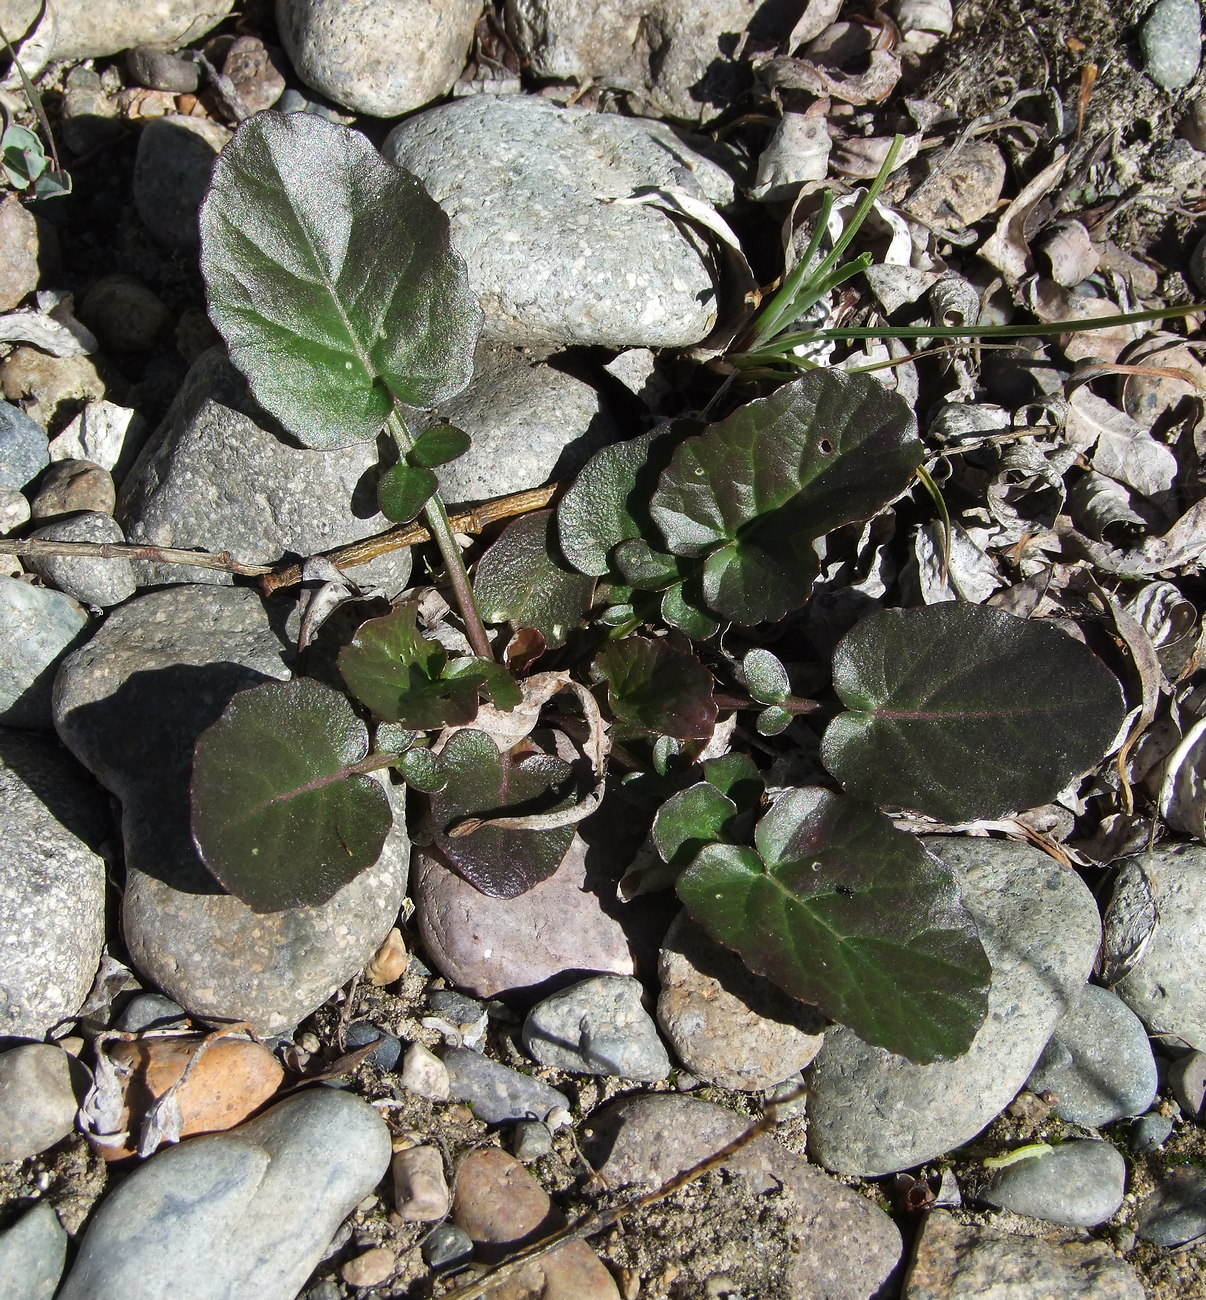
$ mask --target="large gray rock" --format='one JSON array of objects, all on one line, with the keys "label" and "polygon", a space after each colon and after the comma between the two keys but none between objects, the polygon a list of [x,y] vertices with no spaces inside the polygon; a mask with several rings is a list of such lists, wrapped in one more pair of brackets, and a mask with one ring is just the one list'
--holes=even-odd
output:
[{"label": "large gray rock", "polygon": [[134,966],[194,1015],[250,1021],[264,1035],[291,1028],[362,967],[393,925],[405,890],[409,852],[403,817],[398,816],[379,860],[323,905],[259,914],[220,890],[200,860],[190,834],[189,787],[194,741],[239,690],[289,675],[280,606],[266,608],[257,594],[245,588],[174,586],[137,598],[111,613],[97,635],[63,664],[56,686],[56,725],[65,743],[121,802],[127,876],[122,913],[123,934]]},{"label": "large gray rock", "polygon": [[77,601],[60,592],[36,587],[18,578],[0,575],[0,724],[37,729],[51,728],[51,695],[56,665],[81,635],[89,617]]},{"label": "large gray rock", "polygon": [[[27,566],[53,585],[82,603],[105,608],[118,604],[132,596],[137,589],[131,562],[124,557],[64,556],[28,557]],[[112,516],[95,512],[84,513],[39,527],[30,536],[49,541],[123,544],[126,538]]]},{"label": "large gray rock", "polygon": [[58,1300],[94,1300],[101,1296],[137,1296],[144,1300],[171,1300],[186,1293],[190,1300],[220,1300],[253,1296],[260,1300],[294,1300],[346,1215],[374,1188],[388,1167],[391,1151],[389,1130],[373,1107],[345,1091],[317,1087],[289,1098],[231,1132],[194,1138],[153,1155],[103,1201],[90,1223]]},{"label": "large gray rock", "polygon": [[353,112],[396,118],[448,93],[463,69],[482,6],[481,0],[441,0],[439,4],[416,0],[277,0],[276,13],[281,39],[297,73],[307,84]]},{"label": "large gray rock", "polygon": [[232,134],[218,123],[205,118],[177,115],[154,118],[145,125],[139,139],[132,190],[135,207],[145,226],[160,243],[180,252],[194,252],[199,245],[198,213],[216,159]]},{"label": "large gray rock", "polygon": [[[586,382],[550,364],[534,361],[512,347],[482,341],[477,348],[473,380],[464,391],[442,405],[430,421],[448,421],[471,436],[473,443],[465,455],[437,469],[441,493],[447,503],[479,501],[532,488],[550,480],[570,477],[599,446],[616,440],[621,432],[603,405],[599,393]],[[416,431],[430,422],[416,422]]]},{"label": "large gray rock", "polygon": [[[198,358],[163,422],[139,456],[124,483],[118,512],[131,542],[229,552],[246,563],[273,563],[289,552],[307,557],[383,531],[391,525],[375,508],[376,449],[372,441],[333,451],[303,449],[272,428],[270,419],[252,402],[244,379],[217,348]],[[410,571],[409,552],[400,550],[354,570],[352,577],[397,591],[404,587]],[[143,583],[184,582],[231,583],[230,574],[186,566],[139,563],[138,576]]]},{"label": "large gray rock", "polygon": [[[723,1170],[744,1180],[759,1198],[766,1196],[766,1211],[779,1207],[787,1214],[786,1283],[782,1300],[863,1300],[878,1293],[899,1261],[902,1247],[899,1230],[887,1215],[868,1200],[778,1144],[772,1136],[763,1133],[722,1163]],[[744,1131],[747,1119],[712,1103],[670,1093],[622,1098],[593,1113],[585,1130],[584,1148],[593,1165],[610,1187],[650,1189],[719,1151]]]},{"label": "large gray rock", "polygon": [[44,1201],[37,1204],[0,1235],[0,1278],[4,1278],[6,1300],[52,1300],[62,1274],[66,1253],[67,1235],[50,1204]]},{"label": "large gray rock", "polygon": [[1099,1127],[1129,1116],[1141,1115],[1151,1105],[1157,1090],[1157,1070],[1151,1046],[1141,1021],[1113,992],[1087,984],[1058,1024],[1026,1086],[1034,1093],[1053,1092],[1060,1097],[1054,1112],[1067,1121],[1089,1127]]},{"label": "large gray rock", "polygon": [[1026,1300],[1144,1300],[1145,1291],[1134,1269],[1105,1242],[1026,1237],[979,1224],[963,1224],[945,1210],[930,1212],[921,1230],[903,1292],[904,1300],[1004,1300],[1024,1296]]},{"label": "large gray rock", "polygon": [[467,263],[470,283],[483,307],[487,336],[519,344],[685,347],[703,340],[717,320],[717,280],[710,256],[696,235],[653,206],[623,201],[650,187],[686,189],[704,201],[722,205],[733,198],[733,182],[723,171],[688,147],[664,124],[559,107],[537,96],[476,96],[428,110],[395,127],[383,144],[386,157],[416,173],[451,219],[454,244]]},{"label": "large gray rock", "polygon": [[1206,967],[1206,846],[1197,843],[1165,844],[1152,851],[1124,860],[1109,909],[1111,922],[1128,913],[1140,924],[1154,910],[1155,924],[1138,964],[1114,986],[1117,993],[1154,1035],[1169,1035],[1199,1050],[1206,1050],[1206,983],[1201,976]]},{"label": "large gray rock", "polygon": [[754,48],[775,45],[789,34],[800,12],[799,6],[774,0],[769,5],[758,0],[618,0],[602,5],[593,0],[507,0],[505,13],[508,31],[534,72],[541,76],[580,83],[588,81],[633,92],[658,113],[691,121],[714,117],[749,83],[749,71],[732,58],[748,26]]},{"label": "large gray rock", "polygon": [[95,790],[56,745],[40,738],[4,729],[0,734],[0,877],[3,881],[3,905],[0,909],[0,1036],[42,1038],[56,1023],[80,1010],[98,969],[104,936],[105,863],[88,845],[99,845],[104,833]]},{"label": "large gray rock", "polygon": [[1080,879],[1039,850],[1017,842],[931,837],[925,846],[952,867],[992,967],[988,1015],[966,1054],[954,1060],[921,1065],[865,1043],[844,1026],[827,1031],[825,1045],[809,1070],[809,1152],[825,1167],[840,1173],[873,1176],[908,1169],[965,1143],[995,1118],[1025,1083],[1060,1017],[1083,987],[1092,968],[1100,940],[1100,922],[1094,898]]},{"label": "large gray rock", "polygon": [[[233,0],[121,0],[106,0],[101,5],[87,0],[46,0],[44,21],[37,23],[43,8],[42,0],[1,0],[0,5],[0,25],[14,44],[25,38],[38,25],[38,68],[50,61],[66,62],[110,56],[139,44],[157,44],[177,48],[196,40],[221,22],[233,8]],[[23,58],[27,73],[32,74],[36,68]]]}]

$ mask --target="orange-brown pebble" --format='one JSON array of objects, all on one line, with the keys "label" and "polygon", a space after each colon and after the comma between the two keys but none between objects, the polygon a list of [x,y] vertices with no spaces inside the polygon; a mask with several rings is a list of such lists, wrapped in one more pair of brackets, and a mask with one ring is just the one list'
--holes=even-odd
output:
[{"label": "orange-brown pebble", "polygon": [[400,979],[406,970],[408,962],[408,953],[401,933],[396,927],[391,929],[375,954],[366,967],[365,974],[368,981],[374,986],[383,987]]},{"label": "orange-brown pebble", "polygon": [[351,1286],[361,1288],[375,1286],[385,1282],[394,1272],[398,1258],[393,1251],[384,1247],[372,1247],[344,1264],[340,1271],[343,1281]]},{"label": "orange-brown pebble", "polygon": [[[229,1130],[242,1122],[277,1092],[285,1076],[282,1068],[267,1047],[248,1039],[222,1038],[210,1044],[193,1067],[188,1078],[176,1093],[183,1121],[181,1136]],[[200,1035],[115,1042],[109,1048],[109,1055],[118,1065],[132,1068],[125,1084],[125,1125],[130,1131],[129,1146],[117,1148],[102,1147],[102,1154],[111,1161],[134,1154],[143,1117],[154,1102],[178,1081],[204,1039]]]}]

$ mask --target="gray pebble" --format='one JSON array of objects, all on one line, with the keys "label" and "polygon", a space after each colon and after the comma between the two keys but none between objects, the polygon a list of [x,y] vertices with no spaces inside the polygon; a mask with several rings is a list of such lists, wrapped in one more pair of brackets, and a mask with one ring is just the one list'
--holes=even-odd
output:
[{"label": "gray pebble", "polygon": [[664,124],[562,107],[530,95],[480,95],[430,109],[393,128],[382,149],[388,158],[416,173],[450,218],[454,244],[467,264],[470,283],[482,303],[487,337],[522,344],[685,347],[702,341],[718,319],[717,287],[706,261],[669,216],[646,205],[614,202],[647,187],[682,186],[684,173],[708,202],[731,202],[733,183],[719,168],[688,148]]},{"label": "gray pebble", "polygon": [[31,482],[49,463],[48,438],[45,430],[21,409],[7,402],[0,401],[0,485],[21,489]]},{"label": "gray pebble", "polygon": [[151,45],[140,45],[128,51],[125,56],[125,63],[128,76],[133,83],[147,88],[179,94],[196,92],[200,84],[200,66],[194,61],[182,58],[163,47]]},{"label": "gray pebble", "polygon": [[52,727],[51,702],[55,668],[87,626],[88,616],[78,602],[63,593],[33,586],[17,578],[0,575],[0,725],[45,729]]},{"label": "gray pebble", "polygon": [[217,155],[231,137],[231,132],[207,119],[177,115],[170,115],[152,120],[143,127],[138,146],[133,182],[133,199],[140,218],[153,237],[172,249],[189,252],[199,246],[198,213]]},{"label": "gray pebble", "polygon": [[26,496],[16,488],[0,484],[0,535],[6,535],[30,520],[31,514],[30,504]]},{"label": "gray pebble", "polygon": [[1039,850],[1017,842],[932,837],[924,845],[951,866],[992,965],[988,1015],[967,1053],[953,1060],[921,1065],[867,1044],[844,1026],[829,1030],[821,1053],[809,1068],[809,1151],[822,1165],[837,1172],[872,1176],[911,1168],[967,1142],[1004,1109],[1026,1081],[1060,1017],[1084,987],[1100,943],[1100,921],[1096,901],[1079,877],[1062,869]]},{"label": "gray pebble", "polygon": [[665,1080],[670,1070],[669,1056],[654,1022],[642,1004],[643,990],[638,980],[617,976],[598,976],[569,986],[536,1004],[529,1012],[522,1030],[524,1049],[541,1064],[577,1073],[600,1074],[647,1082]]},{"label": "gray pebble", "polygon": [[1173,1131],[1173,1121],[1165,1115],[1158,1113],[1152,1113],[1138,1118],[1131,1129],[1130,1144],[1132,1151],[1138,1154],[1149,1153],[1157,1149],[1166,1141]]},{"label": "gray pebble", "polygon": [[1148,1036],[1140,1020],[1114,993],[1093,985],[1086,985],[1061,1019],[1026,1085],[1034,1093],[1052,1091],[1060,1097],[1054,1112],[1066,1121],[1088,1127],[1098,1127],[1145,1112],[1156,1095],[1157,1071]]},{"label": "gray pebble", "polygon": [[112,474],[90,460],[66,458],[54,462],[42,477],[31,503],[31,517],[37,521],[50,521],[82,512],[112,515],[116,501],[116,491]]},{"label": "gray pebble", "polygon": [[1197,73],[1201,57],[1201,16],[1197,0],[1158,0],[1145,17],[1139,35],[1145,71],[1163,89],[1173,91],[1182,89],[1192,82]]},{"label": "gray pebble", "polygon": [[557,1107],[570,1108],[565,1095],[541,1081],[465,1048],[447,1048],[440,1055],[448,1072],[451,1097],[468,1104],[477,1118],[487,1123],[500,1123],[535,1118],[543,1120]]},{"label": "gray pebble", "polygon": [[[87,556],[33,556],[27,558],[27,567],[64,592],[85,604],[102,608],[114,606],[134,595],[137,589],[132,564],[128,559]],[[120,527],[111,515],[86,512],[39,527],[31,533],[32,537],[49,541],[107,543],[125,543],[125,538]]]},{"label": "gray pebble", "polygon": [[539,1121],[520,1121],[515,1127],[511,1136],[511,1150],[516,1158],[526,1163],[530,1163],[550,1153],[552,1149],[552,1133],[547,1125]]},{"label": "gray pebble", "polygon": [[377,1041],[379,1045],[367,1059],[372,1064],[385,1071],[394,1070],[401,1056],[401,1042],[395,1035],[367,1021],[360,1021],[349,1024],[345,1036],[345,1044],[349,1051],[365,1047]]},{"label": "gray pebble", "polygon": [[59,1283],[65,1262],[67,1235],[49,1203],[44,1201],[36,1204],[0,1235],[0,1273],[8,1300],[52,1300]]},{"label": "gray pebble", "polygon": [[1071,1227],[1092,1227],[1107,1221],[1121,1206],[1125,1188],[1126,1160],[1114,1147],[1105,1141],[1077,1140],[1062,1143],[1047,1153],[1026,1158],[999,1170],[982,1198],[993,1204],[1020,1214]]},{"label": "gray pebble", "polygon": [[162,1028],[187,1018],[186,1013],[176,1002],[158,993],[143,993],[135,996],[123,1008],[114,1026],[119,1031],[136,1033],[153,1028]]},{"label": "gray pebble", "polygon": [[1203,1113],[1203,1104],[1206,1099],[1206,1052],[1194,1051],[1173,1062],[1168,1072],[1168,1081],[1183,1112],[1189,1119],[1199,1119]]},{"label": "gray pebble", "polygon": [[391,1151],[389,1130],[374,1107],[346,1092],[319,1088],[296,1094],[228,1133],[197,1137],[157,1152],[105,1198],[91,1220],[59,1300],[95,1300],[97,1296],[177,1295],[186,1277],[189,1300],[214,1300],[237,1295],[266,1300],[294,1300],[345,1217],[376,1185],[388,1168]]},{"label": "gray pebble", "polygon": [[391,1163],[394,1191],[394,1202],[398,1215],[406,1222],[426,1223],[439,1221],[447,1216],[451,1203],[451,1195],[445,1174],[443,1156],[439,1148],[433,1145],[420,1145],[396,1152]]},{"label": "gray pebble", "polygon": [[1198,1166],[1186,1166],[1173,1170],[1161,1183],[1153,1194],[1140,1206],[1138,1211],[1139,1237],[1165,1247],[1176,1246],[1206,1236],[1206,1170]]},{"label": "gray pebble", "polygon": [[486,1005],[480,1001],[450,989],[432,989],[426,995],[427,1006],[432,1013],[454,1024],[475,1024],[488,1014]]},{"label": "gray pebble", "polygon": [[18,1161],[43,1152],[73,1131],[78,1107],[71,1079],[70,1058],[59,1046],[45,1043],[26,1043],[0,1054],[0,1113],[5,1117],[0,1136],[0,1161]]},{"label": "gray pebble", "polygon": [[473,1254],[473,1241],[465,1231],[451,1224],[442,1224],[436,1228],[423,1240],[421,1248],[424,1260],[432,1269],[440,1269],[466,1259]]}]

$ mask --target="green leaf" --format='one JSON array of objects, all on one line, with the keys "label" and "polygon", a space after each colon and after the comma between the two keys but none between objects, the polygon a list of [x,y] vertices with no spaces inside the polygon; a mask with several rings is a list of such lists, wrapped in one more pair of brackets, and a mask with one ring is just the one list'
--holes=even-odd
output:
[{"label": "green leaf", "polygon": [[793,715],[787,710],[776,705],[772,705],[760,712],[755,722],[756,729],[761,735],[770,736],[781,734],[790,725]]},{"label": "green leaf", "polygon": [[617,721],[629,727],[683,739],[706,739],[712,735],[718,711],[712,695],[712,676],[696,656],[674,648],[665,639],[651,640],[634,635],[606,645],[593,664],[608,684],[609,706]]},{"label": "green leaf", "polygon": [[653,549],[643,538],[632,538],[621,543],[614,549],[613,560],[615,571],[629,587],[640,590],[661,590],[684,579],[683,566],[678,558],[666,552]]},{"label": "green leaf", "polygon": [[678,446],[651,502],[652,515],[673,554],[704,559],[701,595],[709,608],[725,618],[746,625],[779,618],[806,602],[819,567],[814,541],[842,524],[871,516],[907,488],[923,452],[909,404],[870,377],[819,368],[749,404]]},{"label": "green leaf", "polygon": [[408,785],[423,793],[432,794],[442,789],[447,784],[447,778],[441,764],[432,751],[424,746],[408,750],[401,755],[398,766]]},{"label": "green leaf", "polygon": [[669,626],[680,631],[693,641],[704,641],[713,636],[720,629],[720,623],[702,609],[694,599],[687,596],[685,583],[677,583],[666,590],[661,602],[660,610],[663,621]]},{"label": "green leaf", "polygon": [[746,754],[734,752],[714,759],[706,760],[703,764],[704,778],[734,802],[739,811],[746,812],[756,808],[762,797],[765,787],[763,779],[752,759]]},{"label": "green leaf", "polygon": [[8,183],[19,189],[25,189],[36,181],[46,170],[49,164],[40,139],[35,133],[13,122],[6,128],[0,140],[0,167]]},{"label": "green leaf", "polygon": [[442,679],[447,682],[470,680],[476,684],[479,690],[487,694],[494,705],[504,711],[511,711],[523,700],[523,693],[508,669],[503,664],[474,657],[462,657],[448,663],[443,670]]},{"label": "green leaf", "polygon": [[416,518],[426,503],[438,489],[438,480],[430,469],[399,463],[385,469],[380,474],[377,487],[377,500],[379,511],[395,524],[405,524]]},{"label": "green leaf", "polygon": [[481,892],[494,897],[514,898],[555,873],[574,837],[572,825],[544,831],[507,829],[484,826],[465,836],[449,834],[464,818],[544,812],[566,805],[562,790],[572,773],[568,764],[553,755],[531,754],[517,759],[512,753],[501,754],[489,736],[477,730],[463,730],[453,735],[439,758],[448,783],[431,800],[433,842],[450,865]]},{"label": "green leaf", "polygon": [[309,114],[261,112],[246,120],[220,155],[200,214],[201,260],[212,317],[259,402],[307,447],[336,447],[377,436],[395,401],[428,408],[458,392],[469,380],[482,315],[469,288],[463,262],[451,247],[448,219],[414,176],[386,162],[363,135]]},{"label": "green leaf", "polygon": [[407,460],[412,465],[433,468],[450,462],[465,454],[471,445],[471,439],[467,433],[453,425],[445,423],[428,429],[416,438],[407,454]]},{"label": "green leaf", "polygon": [[341,693],[310,679],[300,679],[285,683],[270,683],[236,695],[219,719],[200,735],[195,748],[192,784],[192,830],[201,858],[226,889],[258,912],[322,904],[378,859],[393,818],[388,798],[380,782],[365,773],[363,763],[369,752],[367,729]]},{"label": "green leaf", "polygon": [[707,845],[728,839],[727,830],[738,813],[737,805],[712,784],[704,780],[679,792],[660,806],[655,817],[652,832],[653,843],[662,859],[672,868],[681,869],[689,865]]},{"label": "green leaf", "polygon": [[417,631],[417,605],[411,601],[378,618],[368,620],[358,628],[352,641],[340,650],[336,662],[344,682],[357,699],[381,719],[418,729],[467,724],[477,715],[479,678],[468,676],[447,681],[443,675],[447,659],[445,648]]},{"label": "green leaf", "polygon": [[655,536],[648,510],[649,499],[679,440],[702,427],[699,422],[684,419],[598,450],[583,467],[557,507],[557,520],[561,549],[569,563],[582,572],[601,578],[610,571],[610,554],[617,545],[629,539]]},{"label": "green leaf", "polygon": [[570,630],[577,626],[590,606],[596,580],[563,565],[557,550],[551,509],[526,514],[512,521],[479,561],[474,578],[474,595],[483,619],[488,623],[508,622],[516,628],[533,627],[543,635],[549,649],[563,645]]},{"label": "green leaf", "polygon": [[781,661],[774,654],[762,648],[753,648],[742,659],[742,668],[747,689],[754,700],[769,705],[780,705],[790,695],[790,683],[787,672]]},{"label": "green leaf", "polygon": [[679,878],[676,887],[690,914],[717,940],[737,950],[750,968],[854,1030],[865,1041],[924,1063],[965,1053],[986,1015],[990,968],[973,921],[964,908],[950,870],[872,807],[819,788],[788,790],[756,826],[755,849],[725,844],[708,844]]},{"label": "green leaf", "polygon": [[1125,708],[1118,681],[1087,647],[1048,623],[1022,620],[992,608],[951,602],[915,609],[881,611],[855,626],[838,645],[833,658],[834,690],[851,711],[837,715],[822,738],[821,761],[849,792],[873,803],[906,806],[948,821],[997,816],[1041,805],[1101,760],[1121,726]]}]

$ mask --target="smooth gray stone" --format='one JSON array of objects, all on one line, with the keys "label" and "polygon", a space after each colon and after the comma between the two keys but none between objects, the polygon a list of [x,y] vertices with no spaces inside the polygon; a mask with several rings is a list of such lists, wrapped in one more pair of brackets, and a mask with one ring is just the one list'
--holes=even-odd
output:
[{"label": "smooth gray stone", "polygon": [[42,730],[52,727],[51,699],[56,667],[87,626],[89,616],[76,600],[60,592],[34,586],[17,578],[0,575],[0,724]]},{"label": "smooth gray stone", "polygon": [[54,1043],[24,1043],[0,1054],[0,1113],[4,1118],[0,1133],[0,1162],[23,1160],[47,1150],[74,1130],[78,1107],[71,1077],[71,1063],[67,1053]]},{"label": "smooth gray stone", "polygon": [[49,1202],[39,1202],[9,1228],[0,1234],[0,1272],[6,1300],[52,1300],[62,1274],[66,1256],[67,1236]]},{"label": "smooth gray stone", "polygon": [[1025,1083],[1060,1017],[1082,989],[1093,966],[1101,938],[1097,904],[1084,882],[1040,851],[1020,842],[928,837],[922,842],[952,868],[992,966],[988,1016],[966,1054],[954,1060],[921,1065],[867,1044],[845,1026],[829,1030],[821,1052],[809,1069],[809,1155],[834,1172],[872,1177],[913,1167],[966,1143],[999,1114]]},{"label": "smooth gray stone", "polygon": [[464,1230],[451,1223],[446,1223],[438,1226],[422,1241],[422,1253],[425,1260],[431,1268],[438,1269],[472,1255],[474,1247],[472,1240]]},{"label": "smooth gray stone", "polygon": [[[29,33],[45,7],[47,21],[38,25],[39,37],[49,41],[43,61],[70,62],[113,55],[140,44],[159,44],[175,48],[198,39],[224,19],[233,7],[233,0],[157,0],[151,5],[142,0],[107,0],[101,5],[92,0],[56,0],[44,7],[39,0],[7,0],[3,7],[3,25],[7,37],[16,44]],[[26,72],[33,77],[43,64],[37,67],[27,64]]]},{"label": "smooth gray stone", "polygon": [[140,45],[126,52],[125,63],[128,76],[133,83],[149,88],[179,94],[196,92],[200,84],[200,67],[197,62],[178,57],[169,50],[160,46],[150,45]]},{"label": "smooth gray stone", "polygon": [[481,8],[480,0],[443,0],[437,5],[418,0],[387,0],[386,4],[369,0],[278,0],[276,11],[281,40],[298,75],[313,88],[351,110],[379,117],[397,117],[448,93],[464,67]]},{"label": "smooth gray stone", "polygon": [[17,489],[25,488],[49,463],[48,439],[46,430],[19,408],[0,400],[0,485]]},{"label": "smooth gray stone", "polygon": [[[785,1300],[859,1300],[887,1293],[885,1283],[901,1259],[901,1234],[888,1215],[866,1198],[783,1147],[769,1133],[756,1137],[723,1163],[726,1173],[744,1178],[755,1194],[764,1195],[789,1216]],[[611,1187],[649,1190],[716,1153],[743,1133],[747,1119],[713,1103],[670,1093],[621,1097],[593,1113],[584,1132],[584,1152]]]},{"label": "smooth gray stone", "polygon": [[171,999],[155,993],[143,993],[132,998],[123,1009],[114,1026],[117,1030],[130,1033],[137,1033],[150,1028],[162,1028],[187,1018],[184,1009]]},{"label": "smooth gray stone", "polygon": [[664,124],[557,106],[537,96],[480,95],[430,109],[393,128],[382,147],[386,157],[416,173],[451,220],[454,245],[467,263],[470,283],[483,307],[487,337],[520,344],[687,347],[704,339],[717,321],[717,285],[705,255],[668,215],[645,204],[617,202],[647,188],[685,188],[714,205],[732,201],[733,183],[723,171],[689,148]]},{"label": "smooth gray stone", "polygon": [[1133,1267],[1104,1242],[1024,1236],[983,1225],[960,1223],[951,1213],[940,1210],[930,1212],[924,1219],[903,1289],[903,1300],[970,1300],[971,1296],[991,1300],[1118,1300],[1145,1300],[1145,1290]]},{"label": "smooth gray stone", "polygon": [[96,792],[56,745],[41,738],[6,730],[0,732],[0,877],[4,882],[4,904],[0,916],[0,1036],[41,1038],[60,1021],[77,1013],[87,996],[99,964],[104,937],[105,863],[89,846],[103,839],[102,816]]},{"label": "smooth gray stone", "polygon": [[[0,536],[6,536],[22,525],[28,522],[31,516],[31,508],[28,498],[15,488],[0,485]],[[7,556],[4,561],[13,567],[10,576],[14,576],[20,571],[21,563],[15,556]]]},{"label": "smooth gray stone", "polygon": [[1138,1235],[1143,1239],[1165,1247],[1174,1247],[1206,1235],[1206,1170],[1200,1167],[1184,1166],[1173,1170],[1160,1184],[1155,1192],[1138,1208]]},{"label": "smooth gray stone", "polygon": [[346,1092],[318,1087],[293,1096],[231,1132],[189,1139],[152,1156],[102,1201],[87,1230],[59,1300],[95,1300],[102,1296],[137,1296],[141,1300],[178,1300],[185,1288],[190,1300],[227,1300],[243,1296],[264,1300],[294,1300],[346,1215],[374,1188],[388,1167],[392,1148],[388,1127],[370,1105]]},{"label": "smooth gray stone", "polygon": [[1020,1214],[1071,1227],[1092,1227],[1107,1221],[1121,1206],[1125,1189],[1126,1160],[1114,1147],[1105,1141],[1067,1141],[1045,1154],[1031,1157],[1000,1169],[982,1197],[991,1203]]},{"label": "smooth gray stone", "polygon": [[536,1004],[527,1014],[522,1033],[524,1049],[541,1064],[575,1073],[600,1074],[647,1082],[658,1082],[669,1076],[670,1059],[652,1018],[642,1004],[643,989],[639,981],[619,976],[598,976],[571,985]]},{"label": "smooth gray stone", "polygon": [[436,470],[446,503],[477,501],[526,490],[551,480],[569,478],[597,448],[620,437],[620,431],[592,386],[552,365],[534,361],[512,347],[483,341],[478,345],[472,382],[464,391],[442,405],[430,421],[415,421],[416,432],[428,423],[449,422],[469,434],[473,442],[466,454]]},{"label": "smooth gray stone", "polygon": [[1201,978],[1206,965],[1206,847],[1196,843],[1166,844],[1123,861],[1108,914],[1131,913],[1138,917],[1154,905],[1155,927],[1138,963],[1114,987],[1115,992],[1138,1015],[1152,1035],[1168,1035],[1196,1049],[1206,1051],[1206,981]]},{"label": "smooth gray stone", "polygon": [[1140,29],[1139,37],[1146,73],[1162,88],[1169,91],[1181,90],[1192,82],[1200,66],[1202,37],[1201,14],[1197,0],[1159,0],[1149,11]]},{"label": "smooth gray stone", "polygon": [[1159,1148],[1172,1133],[1174,1125],[1171,1119],[1161,1113],[1152,1113],[1138,1118],[1131,1130],[1130,1143],[1131,1150],[1138,1154],[1149,1153]]},{"label": "smooth gray stone", "polygon": [[152,119],[144,126],[138,142],[132,191],[134,204],[143,223],[155,239],[172,250],[191,253],[199,247],[198,215],[217,156],[231,137],[231,132],[210,119],[177,115]]},{"label": "smooth gray stone", "polygon": [[[254,404],[243,378],[217,347],[203,354],[194,364],[162,424],[146,444],[123,484],[117,512],[131,542],[229,552],[246,563],[275,563],[289,552],[306,557],[385,531],[390,523],[375,508],[377,450],[372,441],[330,451],[299,448]],[[392,594],[404,588],[412,568],[408,550],[400,550],[353,569],[350,576],[361,584],[383,586]],[[139,562],[135,571],[142,584],[197,582],[230,585],[233,576],[217,570]]]},{"label": "smooth gray stone", "polygon": [[194,743],[239,690],[289,676],[291,655],[282,625],[286,608],[265,602],[249,588],[177,585],[143,595],[111,612],[92,641],[64,661],[56,686],[56,725],[67,746],[121,802],[126,869],[121,928],[134,966],[193,1015],[251,1021],[264,1036],[291,1029],[365,965],[393,924],[405,892],[409,853],[404,817],[397,815],[379,861],[321,905],[259,914],[220,889],[199,858],[191,836],[189,789]]},{"label": "smooth gray stone", "polygon": [[1194,1051],[1175,1061],[1168,1071],[1168,1082],[1183,1113],[1192,1120],[1200,1119],[1203,1112],[1203,1103],[1206,1098],[1206,1052]]},{"label": "smooth gray stone", "polygon": [[[85,604],[105,608],[118,604],[134,595],[137,589],[132,562],[123,558],[47,556],[27,558],[27,567],[67,594]],[[32,537],[52,541],[106,543],[125,543],[125,538],[119,525],[111,516],[93,512],[86,512],[66,519],[44,525],[31,533]]]},{"label": "smooth gray stone", "polygon": [[487,1123],[501,1123],[527,1119],[545,1120],[552,1110],[570,1106],[565,1095],[539,1080],[519,1072],[466,1048],[448,1048],[438,1053],[448,1072],[452,1097],[469,1105],[477,1118]]},{"label": "smooth gray stone", "polygon": [[1142,1022],[1112,991],[1087,984],[1061,1019],[1026,1085],[1034,1093],[1053,1091],[1060,1097],[1054,1112],[1066,1121],[1087,1127],[1098,1127],[1145,1112],[1155,1098],[1158,1080],[1155,1060]]}]

